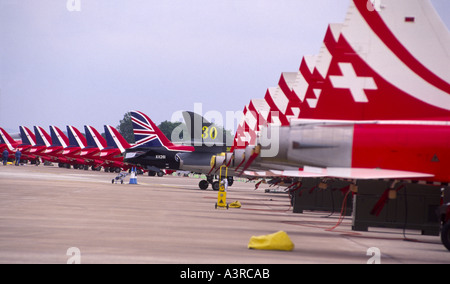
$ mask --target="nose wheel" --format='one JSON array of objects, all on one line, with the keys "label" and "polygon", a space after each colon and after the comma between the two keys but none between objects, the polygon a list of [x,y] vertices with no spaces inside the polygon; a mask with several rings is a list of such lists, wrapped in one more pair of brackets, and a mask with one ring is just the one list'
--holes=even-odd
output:
[{"label": "nose wheel", "polygon": [[199,183],[199,187],[201,190],[205,190],[207,189],[209,185],[208,181],[204,180],[201,180]]}]

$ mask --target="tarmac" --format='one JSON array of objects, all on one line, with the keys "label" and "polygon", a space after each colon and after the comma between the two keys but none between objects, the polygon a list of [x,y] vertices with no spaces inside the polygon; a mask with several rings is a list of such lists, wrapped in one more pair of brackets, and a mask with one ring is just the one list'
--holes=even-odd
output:
[{"label": "tarmac", "polygon": [[[340,215],[327,212],[306,212],[302,214],[293,214],[287,193],[265,193],[266,185],[262,185],[255,191],[255,184],[236,181],[227,193],[227,202],[240,201],[243,208],[215,209],[218,192],[198,189],[199,178],[171,176],[159,177],[137,176],[138,185],[128,185],[130,175],[126,177],[124,184],[112,184],[112,180],[118,174],[59,168],[54,166],[0,166],[0,263],[52,263],[61,264],[76,262],[84,264],[95,263],[205,264],[304,264],[347,263],[364,264],[370,262],[385,264],[441,263],[450,264],[450,254],[441,243],[440,238],[435,236],[423,236],[414,231],[407,231],[405,240],[402,230],[375,228],[365,232],[351,231],[351,217],[346,217],[336,229],[330,230],[339,220]],[[276,251],[247,249],[250,237],[275,233],[284,230],[295,245],[294,251]]]}]

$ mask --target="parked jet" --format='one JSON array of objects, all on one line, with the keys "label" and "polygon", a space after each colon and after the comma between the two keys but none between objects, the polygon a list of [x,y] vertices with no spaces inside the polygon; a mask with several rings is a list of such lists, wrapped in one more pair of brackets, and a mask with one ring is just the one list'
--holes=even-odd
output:
[{"label": "parked jet", "polygon": [[124,157],[123,155],[127,149],[131,148],[131,146],[115,128],[109,125],[105,125],[104,127],[107,145],[107,147],[103,148],[100,152],[98,157],[104,161],[105,172],[108,168],[109,171],[114,171],[118,172],[122,169],[127,169],[131,168],[131,165],[127,163],[124,163]]},{"label": "parked jet", "polygon": [[38,157],[31,153],[31,149],[35,146],[36,146],[36,138],[34,134],[31,130],[26,127],[22,126],[19,127],[22,143],[17,146],[17,149],[21,151],[22,155],[21,160],[25,160],[25,161],[29,160],[32,164],[36,164],[39,165],[40,161]]},{"label": "parked jet", "polygon": [[77,128],[67,125],[67,130],[69,141],[69,145],[63,150],[62,154],[73,164],[75,168],[80,168],[80,167],[84,168],[89,165],[80,157],[81,150],[85,148],[87,144],[86,138],[84,136]]},{"label": "parked jet", "polygon": [[18,146],[23,142],[14,140],[3,128],[0,128],[0,150],[3,151],[7,148],[10,159],[10,160],[14,160],[14,155],[17,150]]},{"label": "parked jet", "polygon": [[70,167],[71,161],[64,156],[63,153],[64,149],[68,147],[69,143],[69,139],[67,137],[58,127],[54,126],[50,126],[50,132],[52,143],[52,145],[45,150],[44,154],[50,157],[53,162],[58,162],[59,167]]},{"label": "parked jet", "polygon": [[52,161],[51,157],[45,154],[46,149],[52,145],[52,141],[50,136],[43,128],[38,126],[34,126],[35,141],[36,141],[35,145],[30,148],[29,150],[31,154],[36,156],[43,160],[44,161]]},{"label": "parked jet", "polygon": [[79,157],[85,161],[84,169],[87,169],[90,165],[93,170],[101,170],[101,166],[103,165],[104,161],[99,158],[99,153],[107,146],[106,141],[101,135],[93,126],[84,126],[86,138],[86,147],[82,149],[80,153],[79,152]]},{"label": "parked jet", "polygon": [[[152,171],[158,172],[162,169],[181,170],[207,174],[207,180],[200,181],[199,186],[202,189],[206,189],[210,183],[213,184],[213,189],[218,190],[219,184],[213,181],[216,172],[211,170],[209,164],[213,155],[226,149],[224,143],[219,143],[219,145],[206,145],[194,143],[199,146],[183,145],[177,145],[171,142],[161,131],[146,114],[139,111],[130,111],[135,136],[136,144],[130,148],[126,150],[125,158],[124,162],[135,164]],[[190,138],[200,137],[191,130],[193,134]],[[200,120],[209,125],[212,123]],[[230,184],[233,182],[231,177]],[[192,140],[187,143],[191,144]]]}]

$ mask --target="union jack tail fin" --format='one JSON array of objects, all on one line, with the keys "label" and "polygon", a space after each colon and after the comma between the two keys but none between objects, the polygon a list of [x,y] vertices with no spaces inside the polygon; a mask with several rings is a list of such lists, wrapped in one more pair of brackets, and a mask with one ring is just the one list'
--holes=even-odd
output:
[{"label": "union jack tail fin", "polygon": [[131,147],[131,146],[115,128],[109,125],[105,125],[104,128],[106,137],[107,147],[107,148],[111,149],[118,148],[122,153],[127,149]]},{"label": "union jack tail fin", "polygon": [[147,115],[139,111],[131,111],[130,113],[131,115],[136,144],[132,148],[141,147],[165,147],[168,151],[188,152],[196,151],[193,146],[176,145],[171,142],[154,123]]},{"label": "union jack tail fin", "polygon": [[147,115],[139,111],[131,111],[130,113],[132,118],[133,130],[135,138],[136,143],[134,147],[164,147],[162,146],[170,147],[174,145],[172,143],[162,132]]}]

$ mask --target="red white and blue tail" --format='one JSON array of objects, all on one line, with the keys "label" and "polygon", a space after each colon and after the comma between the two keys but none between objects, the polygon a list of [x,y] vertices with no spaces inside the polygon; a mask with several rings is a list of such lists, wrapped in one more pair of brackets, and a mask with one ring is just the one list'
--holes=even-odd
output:
[{"label": "red white and blue tail", "polygon": [[86,138],[84,136],[78,129],[72,126],[67,126],[67,130],[69,139],[69,147],[76,147],[85,148],[87,144]]},{"label": "red white and blue tail", "polygon": [[107,149],[119,149],[121,153],[125,152],[125,150],[131,147],[131,146],[115,128],[109,125],[105,125],[104,127],[107,145]]},{"label": "red white and blue tail", "polygon": [[185,151],[189,152],[194,151],[194,147],[188,146],[174,145],[162,132],[147,115],[139,111],[131,111],[130,113],[132,118],[133,130],[135,138],[136,143],[132,148],[141,147],[164,147],[171,151]]},{"label": "red white and blue tail", "polygon": [[22,143],[20,146],[35,146],[36,144],[36,139],[34,134],[31,130],[26,127],[22,126],[19,127]]},{"label": "red white and blue tail", "polygon": [[42,127],[38,126],[34,126],[34,130],[36,139],[36,145],[39,146],[43,146],[50,147],[52,144],[52,140],[50,136]]},{"label": "red white and blue tail", "polygon": [[97,148],[100,150],[102,150],[107,147],[107,145],[106,141],[101,135],[94,127],[85,125],[84,128],[85,128],[85,132],[87,144],[87,148]]},{"label": "red white and blue tail", "polygon": [[6,146],[10,152],[14,152],[16,147],[21,143],[16,141],[2,128],[0,128],[0,144],[6,144]]},{"label": "red white and blue tail", "polygon": [[54,126],[50,126],[50,131],[52,143],[53,148],[54,147],[61,147],[65,148],[69,146],[69,140],[67,137],[58,127]]}]

